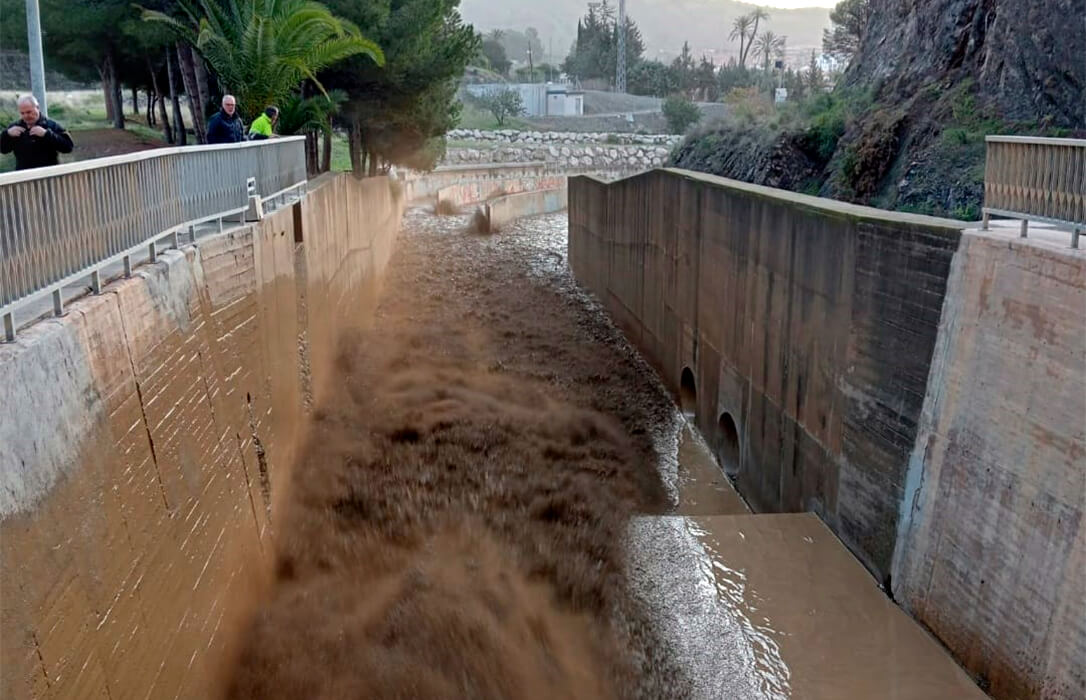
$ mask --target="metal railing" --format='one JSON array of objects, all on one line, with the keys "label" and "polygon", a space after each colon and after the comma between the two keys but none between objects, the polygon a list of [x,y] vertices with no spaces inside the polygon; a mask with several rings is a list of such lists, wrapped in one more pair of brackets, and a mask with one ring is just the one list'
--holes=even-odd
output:
[{"label": "metal railing", "polygon": [[987,154],[985,174],[985,194],[983,212],[983,228],[987,231],[991,215],[1021,219],[1020,237],[1027,237],[1029,219],[1071,227],[1072,233],[1072,247],[1077,248],[1081,231],[1086,227],[1086,139],[1072,139],[1005,136],[988,136],[986,140]]},{"label": "metal railing", "polygon": [[131,274],[131,255],[145,249],[151,262],[156,258],[156,241],[172,234],[173,245],[179,245],[179,233],[202,222],[235,216],[244,217],[253,196],[259,201],[283,197],[284,193],[304,187],[306,180],[304,137],[299,136],[236,144],[160,149],[0,175],[0,311],[7,340],[15,336],[14,310],[51,293],[55,315],[63,313],[62,287],[89,277],[92,292],[101,291],[100,269],[123,259],[125,276]]}]

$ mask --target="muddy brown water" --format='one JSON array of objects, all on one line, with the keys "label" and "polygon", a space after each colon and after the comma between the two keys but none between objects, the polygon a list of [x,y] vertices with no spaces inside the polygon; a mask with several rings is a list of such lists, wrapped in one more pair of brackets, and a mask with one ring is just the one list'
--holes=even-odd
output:
[{"label": "muddy brown water", "polygon": [[420,209],[408,212],[373,330],[350,335],[338,352],[338,382],[315,412],[312,436],[293,472],[284,508],[275,521],[276,573],[223,669],[227,698],[951,698],[984,697],[936,643],[889,601],[858,563],[813,515],[753,516],[652,371],[592,299],[576,287],[566,263],[565,214],[523,220],[500,235],[465,234],[468,216],[436,217]]},{"label": "muddy brown water", "polygon": [[337,358],[340,381],[317,410],[312,437],[293,473],[287,503],[276,523],[276,579],[247,627],[225,691],[230,698],[324,698],[681,697],[686,694],[625,582],[624,539],[627,523],[637,514],[670,512],[673,500],[660,476],[654,427],[673,418],[673,404],[653,373],[573,281],[565,262],[565,215],[529,219],[505,234],[485,237],[464,233],[467,217],[436,217],[417,209],[408,213],[372,330],[348,337]]}]

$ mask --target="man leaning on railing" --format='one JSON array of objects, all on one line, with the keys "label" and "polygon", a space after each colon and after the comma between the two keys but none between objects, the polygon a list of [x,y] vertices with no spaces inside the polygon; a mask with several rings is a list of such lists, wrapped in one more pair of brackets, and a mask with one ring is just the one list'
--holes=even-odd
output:
[{"label": "man leaning on railing", "polygon": [[41,114],[37,99],[32,96],[24,96],[18,100],[20,119],[8,126],[0,135],[0,153],[6,154],[14,152],[17,170],[57,165],[60,153],[70,153],[74,147],[71,137],[61,125]]},{"label": "man leaning on railing", "polygon": [[279,108],[273,105],[267,107],[261,115],[254,120],[250,128],[249,135],[249,140],[262,140],[276,137],[274,127],[278,120]]}]

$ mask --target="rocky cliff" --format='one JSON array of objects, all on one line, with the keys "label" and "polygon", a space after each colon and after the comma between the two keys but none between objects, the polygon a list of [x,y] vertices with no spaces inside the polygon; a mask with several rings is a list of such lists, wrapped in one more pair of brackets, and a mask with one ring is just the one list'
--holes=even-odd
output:
[{"label": "rocky cliff", "polygon": [[688,138],[672,157],[676,165],[770,185],[884,207],[970,219],[977,219],[983,197],[984,135],[994,133],[1086,136],[1086,0],[872,0],[873,13],[859,50],[825,106],[801,108],[802,116],[755,139],[747,130],[726,126]]},{"label": "rocky cliff", "polygon": [[873,0],[873,14],[858,54],[844,76],[844,85],[879,85],[879,97],[906,99],[933,85],[946,88],[971,80],[978,104],[988,112],[1016,121],[1044,120],[1053,126],[1083,127],[1086,116],[1086,0]]}]

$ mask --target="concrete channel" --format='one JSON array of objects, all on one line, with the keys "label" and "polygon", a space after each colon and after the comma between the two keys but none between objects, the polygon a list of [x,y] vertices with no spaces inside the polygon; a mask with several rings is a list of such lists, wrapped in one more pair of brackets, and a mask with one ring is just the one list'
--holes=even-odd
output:
[{"label": "concrete channel", "polygon": [[[493,168],[465,191],[453,171],[402,186],[384,179],[324,178],[302,200],[256,223],[206,235],[97,295],[73,300],[68,316],[36,323],[0,349],[0,371],[12,394],[1,410],[0,525],[0,694],[5,698],[273,698],[424,697],[431,698],[956,699],[993,697],[1081,697],[1081,581],[1069,577],[1081,559],[1081,505],[1051,530],[1051,540],[1071,553],[1036,576],[1055,612],[1043,631],[1045,669],[1039,682],[1006,657],[1024,639],[1008,635],[986,656],[962,641],[980,614],[1003,609],[1024,585],[996,571],[1002,594],[996,601],[959,587],[967,614],[947,605],[945,592],[966,559],[950,559],[933,530],[963,534],[946,516],[947,487],[929,487],[928,479],[961,480],[962,459],[945,457],[946,424],[961,424],[952,400],[931,386],[987,382],[1000,362],[976,363],[956,340],[998,325],[1013,349],[1040,323],[1046,346],[1028,345],[1047,378],[1019,378],[1022,395],[1048,394],[1057,408],[1032,413],[1048,437],[1033,460],[1056,466],[1067,492],[1082,491],[1080,432],[1067,416],[1082,411],[1086,379],[1056,369],[1082,359],[1085,256],[969,236],[922,217],[877,220],[868,212],[667,172],[609,184],[581,177],[570,181],[571,212],[508,219],[497,234],[478,234],[467,216],[440,216],[406,197],[500,191],[502,178],[528,183],[532,168]],[[981,441],[987,464],[1001,466],[1024,442]],[[936,269],[918,293],[894,276],[918,265]],[[552,209],[552,197],[517,196],[531,211]],[[737,301],[732,315],[714,313],[717,292]],[[1061,300],[1045,316],[1029,305],[1033,296]],[[984,406],[1000,415],[1014,412],[993,399]],[[805,225],[826,249],[796,234]],[[1004,496],[1006,514],[1023,508]],[[650,194],[667,206],[646,209]]]}]

